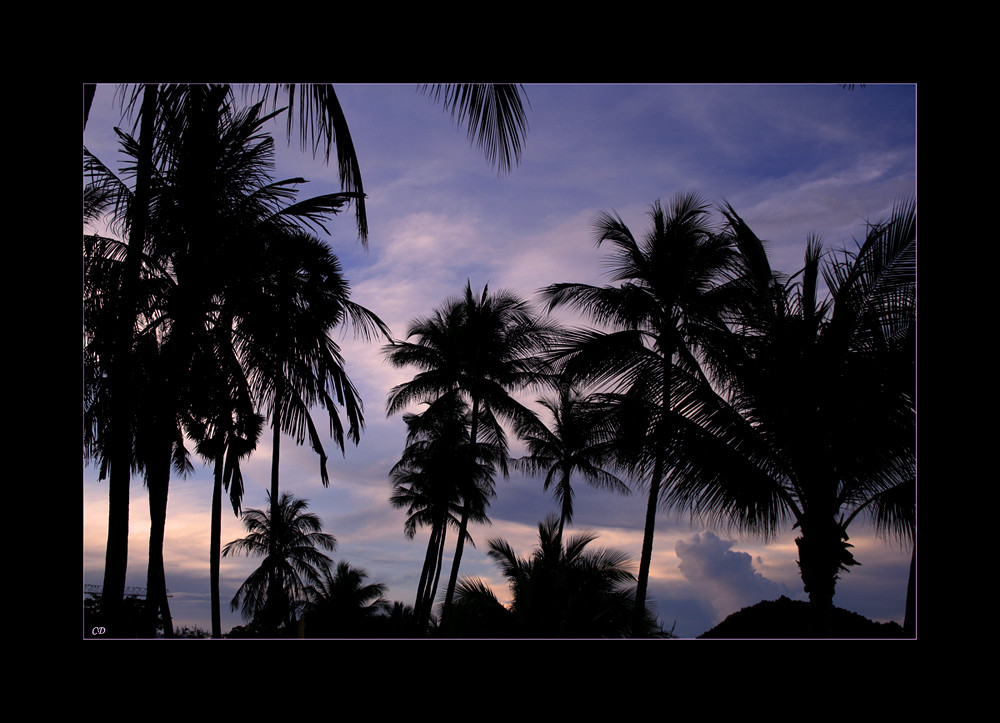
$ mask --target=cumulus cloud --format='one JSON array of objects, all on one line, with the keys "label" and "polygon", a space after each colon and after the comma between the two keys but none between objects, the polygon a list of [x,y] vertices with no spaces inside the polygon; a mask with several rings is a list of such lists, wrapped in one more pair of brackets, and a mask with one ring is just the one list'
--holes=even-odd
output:
[{"label": "cumulus cloud", "polygon": [[721,538],[709,532],[696,534],[688,540],[678,540],[674,549],[680,561],[679,568],[687,581],[699,591],[701,597],[709,602],[720,619],[731,613],[765,599],[773,599],[790,592],[786,585],[766,578],[754,569],[754,561],[750,554],[732,549],[735,543]]}]

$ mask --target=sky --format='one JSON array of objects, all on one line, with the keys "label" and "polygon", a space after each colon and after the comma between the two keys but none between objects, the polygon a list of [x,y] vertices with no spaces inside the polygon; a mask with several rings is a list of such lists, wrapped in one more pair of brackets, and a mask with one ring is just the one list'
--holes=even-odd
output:
[{"label": "sky", "polygon": [[[658,85],[600,84],[526,85],[529,127],[520,165],[501,178],[444,111],[413,85],[334,85],[352,133],[368,198],[369,249],[359,244],[351,211],[329,223],[327,240],[341,261],[355,301],[377,314],[401,340],[413,318],[426,315],[466,287],[510,290],[536,304],[538,289],[555,282],[606,283],[603,252],[592,243],[593,220],[600,211],[616,211],[637,236],[648,230],[650,204],[692,190],[713,204],[728,202],[768,246],[773,268],[790,273],[800,269],[809,234],[820,235],[827,250],[854,246],[868,222],[887,218],[895,202],[916,196],[916,85],[875,84],[849,90],[836,85]],[[412,604],[429,531],[422,528],[411,541],[403,533],[405,511],[391,507],[388,473],[403,451],[406,430],[401,415],[385,415],[386,392],[416,372],[387,365],[379,343],[366,343],[347,330],[335,334],[365,405],[366,426],[360,444],[341,451],[326,438],[331,485],[322,487],[317,454],[286,436],[281,445],[281,490],[304,498],[339,544],[330,557],[367,570],[370,580],[388,585],[388,598]],[[804,600],[793,530],[770,541],[734,537],[680,514],[658,513],[650,581],[651,602],[665,628],[684,638],[696,637],[743,607],[782,596]],[[193,475],[171,479],[164,554],[173,623],[210,629],[209,540],[212,469],[196,456]],[[460,574],[480,577],[509,600],[503,580],[485,554],[488,539],[501,536],[525,557],[537,541],[537,524],[558,507],[540,479],[514,472],[498,481],[489,514],[493,524],[470,529],[477,547],[465,550]],[[849,530],[857,565],[838,582],[835,604],[878,621],[902,621],[911,548],[877,539],[871,529],[854,522]],[[616,496],[578,483],[572,532],[596,532],[594,545],[623,548],[638,562],[642,539],[644,495]],[[107,531],[107,484],[92,465],[82,465],[84,583],[102,584]],[[299,198],[340,190],[336,171],[286,139],[284,125],[275,121],[276,179],[304,177]],[[88,149],[113,168],[121,160],[112,127],[121,123],[113,86],[99,86],[84,139]],[[132,481],[127,586],[145,586],[149,530],[148,504],[142,480]],[[244,508],[264,508],[269,487],[270,434],[244,464]],[[226,557],[221,564],[223,631],[243,622],[228,602],[259,560]],[[223,515],[222,544],[246,535],[229,506]],[[587,320],[561,311],[558,320],[580,326]],[[524,449],[512,436],[511,454],[518,457]],[[322,430],[327,428],[321,409],[314,416]],[[531,406],[538,393],[518,395]]]}]

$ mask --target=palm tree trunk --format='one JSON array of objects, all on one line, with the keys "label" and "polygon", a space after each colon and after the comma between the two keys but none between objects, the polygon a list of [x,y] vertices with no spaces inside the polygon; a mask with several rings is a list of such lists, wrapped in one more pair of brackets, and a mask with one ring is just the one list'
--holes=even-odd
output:
[{"label": "palm tree trunk", "polygon": [[442,527],[440,541],[438,547],[434,571],[433,583],[427,597],[427,605],[426,610],[429,618],[439,585],[441,572],[443,567],[443,559],[445,548],[447,526]]},{"label": "palm tree trunk", "polygon": [[[281,434],[279,413],[277,407],[274,412],[272,443],[271,475],[270,480],[271,510],[271,517],[272,525],[276,523],[280,517],[278,505],[279,499],[279,477],[280,455],[280,444]],[[271,535],[269,554],[273,555],[276,551],[277,536]]]},{"label": "palm tree trunk", "polygon": [[[457,544],[442,614],[442,623],[452,602],[457,582],[458,574],[467,534],[468,521],[471,513],[471,499],[467,496],[464,502]],[[477,440],[479,408],[479,400],[475,397],[471,413],[470,436],[470,448],[475,452]]]},{"label": "palm tree trunk", "polygon": [[129,511],[129,494],[132,460],[132,441],[130,387],[132,368],[131,360],[136,312],[136,288],[139,279],[148,212],[157,85],[145,85],[141,110],[140,143],[130,233],[121,290],[110,382],[112,387],[111,402],[108,535],[102,601],[110,634],[115,635],[120,619],[125,587],[128,555]]},{"label": "palm tree trunk", "polygon": [[840,529],[831,515],[829,519],[817,519],[817,514],[803,516],[800,526],[803,534],[795,540],[799,551],[800,574],[810,603],[810,636],[821,638],[829,638],[834,636],[833,622],[834,598],[837,577],[841,567],[843,544]]},{"label": "palm tree trunk", "polygon": [[463,510],[458,535],[458,539],[444,604],[442,612],[442,619],[444,618],[452,603],[454,592],[457,585],[458,573],[464,549],[464,544],[467,534],[468,521],[470,514],[470,502],[466,501],[463,506]]},{"label": "palm tree trunk", "polygon": [[561,507],[561,514],[558,529],[558,538],[561,547],[565,524],[570,515],[569,509],[571,505],[569,471],[564,471],[562,479],[560,483],[564,492],[563,503]]},{"label": "palm tree trunk", "polygon": [[645,518],[644,531],[633,613],[632,632],[634,637],[640,636],[644,629],[646,601],[655,526],[656,511],[658,504],[662,473],[662,459],[658,453],[650,485]]},{"label": "palm tree trunk", "polygon": [[641,553],[632,623],[632,636],[643,635],[646,612],[646,601],[657,510],[662,479],[664,472],[662,447],[669,439],[672,387],[672,373],[673,353],[663,355],[662,362],[663,388],[660,406],[661,417],[654,429],[655,460],[650,486],[645,517],[643,543]]},{"label": "palm tree trunk", "polygon": [[163,550],[170,470],[170,456],[172,445],[170,436],[156,439],[156,444],[161,447],[156,459],[147,462],[147,487],[149,499],[150,526],[149,549],[147,575],[147,600],[143,634],[146,637],[155,637],[157,613],[163,613],[164,637],[173,637],[172,621],[167,603]]},{"label": "palm tree trunk", "polygon": [[210,563],[211,624],[212,624],[212,638],[221,638],[220,579],[221,535],[222,493],[222,481],[224,466],[224,445],[220,444],[215,463],[211,518]]},{"label": "palm tree trunk", "polygon": [[434,563],[436,559],[439,535],[439,529],[437,525],[433,525],[430,534],[416,594],[414,606],[414,612],[418,622],[423,623],[424,617],[423,618],[426,594],[429,587]]},{"label": "palm tree trunk", "polygon": [[[276,393],[273,423],[271,474],[270,499],[270,514],[271,532],[269,540],[269,557],[276,560],[277,552],[277,542],[280,538],[280,532],[281,516],[279,502],[279,486],[280,442],[281,435],[280,424],[280,396]],[[277,600],[275,596],[279,594],[280,587],[276,569],[272,567],[269,577],[268,599]]]}]

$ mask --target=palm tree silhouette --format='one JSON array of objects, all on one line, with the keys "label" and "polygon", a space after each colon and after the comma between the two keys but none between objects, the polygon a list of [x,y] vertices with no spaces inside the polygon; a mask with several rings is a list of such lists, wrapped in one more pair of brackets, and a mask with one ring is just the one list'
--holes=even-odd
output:
[{"label": "palm tree silhouette", "polygon": [[572,522],[574,493],[571,484],[571,478],[574,473],[581,475],[592,486],[608,489],[620,494],[630,494],[629,486],[605,467],[615,458],[617,438],[612,406],[592,396],[584,397],[567,382],[559,382],[557,398],[546,397],[536,400],[551,413],[554,422],[551,429],[536,421],[519,425],[516,433],[527,445],[528,455],[512,461],[515,465],[532,474],[544,474],[543,490],[554,487],[554,496],[560,506],[558,533],[562,535],[565,524]]},{"label": "palm tree silhouette", "polygon": [[[237,112],[228,103],[228,87],[197,86],[160,89],[158,166],[151,193],[153,213],[146,214],[151,237],[143,256],[146,272],[160,284],[141,306],[147,324],[135,338],[156,337],[162,346],[157,398],[164,400],[163,419],[185,419],[188,431],[217,465],[213,524],[218,530],[222,487],[228,487],[236,514],[242,490],[237,462],[256,445],[254,403],[275,365],[262,363],[269,341],[260,325],[247,321],[260,315],[261,290],[273,288],[272,265],[278,240],[287,238],[290,229],[317,226],[351,200],[348,194],[329,194],[292,203],[296,178],[274,183],[269,176],[274,144],[261,128],[268,119],[257,106]],[[127,222],[136,199],[130,188],[96,158],[87,156],[87,168],[96,189],[115,199],[116,217]],[[358,429],[360,404],[342,371],[336,347],[328,339],[321,379],[336,388],[341,401],[348,397],[353,404],[352,433]],[[363,319],[361,308],[347,302],[341,305],[342,316]],[[137,144],[122,132],[124,149],[135,156]],[[213,570],[217,572],[220,541],[216,538],[212,546]],[[218,458],[229,448],[228,466]],[[165,507],[165,490],[156,497]],[[330,395],[322,391],[319,398],[331,402]],[[226,394],[234,405],[227,411]],[[318,272],[336,271],[329,265]]]},{"label": "palm tree silhouette", "polygon": [[[279,500],[280,445],[282,433],[293,434],[298,444],[303,444],[307,436],[320,461],[320,476],[323,486],[328,486],[327,454],[310,412],[317,405],[327,410],[332,437],[343,453],[346,438],[358,444],[364,423],[362,399],[345,371],[345,363],[338,345],[329,337],[333,329],[350,321],[358,335],[370,339],[378,333],[389,339],[389,330],[377,316],[350,299],[350,287],[343,275],[340,263],[324,241],[301,229],[281,230],[266,235],[264,253],[267,261],[247,290],[247,308],[234,332],[244,341],[256,395],[270,420],[272,430],[271,499],[274,506]],[[346,427],[337,410],[342,406],[348,421]],[[272,519],[280,519],[276,510],[272,510]]]},{"label": "palm tree silhouette", "polygon": [[[163,361],[160,344],[153,334],[138,335],[134,348],[131,387],[138,392],[131,407],[134,442],[132,468],[142,472],[149,495],[150,521],[149,559],[147,569],[147,601],[141,636],[154,637],[158,615],[162,617],[165,636],[170,637],[173,633],[166,588],[162,551],[166,509],[166,498],[171,466],[182,475],[192,469],[184,442],[161,383]],[[112,238],[89,234],[85,240],[84,282],[85,336],[84,358],[85,390],[85,458],[99,462],[99,478],[107,479],[111,389],[107,363],[111,334],[107,331],[113,328],[125,254],[125,244]],[[159,279],[144,274],[139,294],[142,299],[155,299],[161,288]],[[147,304],[141,304],[140,327],[145,327],[155,313]]]},{"label": "palm tree silhouette", "polygon": [[[276,634],[282,630],[289,631],[299,606],[306,601],[306,588],[320,584],[333,561],[318,548],[332,551],[336,549],[336,538],[323,532],[320,520],[314,513],[306,512],[308,501],[283,493],[277,505],[268,504],[266,509],[247,509],[243,515],[243,523],[248,533],[246,537],[227,543],[222,551],[223,558],[238,554],[263,558],[261,564],[241,585],[231,603],[232,610],[240,609],[244,621],[254,621],[265,634]],[[278,517],[272,517],[271,509],[277,509]],[[273,579],[280,581],[276,588],[272,583]]]},{"label": "palm tree silhouette", "polygon": [[147,236],[147,221],[153,161],[152,157],[155,114],[158,99],[155,86],[143,86],[140,142],[136,144],[136,179],[134,187],[134,199],[129,212],[123,215],[125,229],[129,237],[118,293],[118,307],[113,317],[109,343],[104,350],[104,369],[107,376],[107,420],[104,431],[106,440],[101,446],[109,484],[109,518],[102,600],[109,630],[115,630],[123,606],[128,554],[128,512],[133,453],[132,420],[134,412],[131,407],[132,351],[141,261]]},{"label": "palm tree silhouette", "polygon": [[391,604],[385,597],[388,588],[384,583],[367,583],[368,573],[363,569],[354,567],[345,561],[339,561],[335,571],[328,568],[323,571],[318,582],[304,588],[303,618],[305,627],[305,634],[309,637],[367,637],[371,630],[372,618],[377,615],[390,612]]},{"label": "palm tree silhouette", "polygon": [[[682,447],[675,448],[674,473],[667,501],[743,531],[770,536],[791,520],[801,534],[797,541],[801,576],[815,616],[816,635],[831,635],[830,619],[837,576],[856,563],[849,549],[847,526],[860,517],[869,517],[879,535],[915,541],[915,203],[899,203],[888,221],[871,225],[858,251],[828,258],[824,266],[819,239],[809,239],[804,268],[789,281],[771,272],[762,243],[730,206],[725,209],[731,232],[745,259],[746,279],[752,301],[715,340],[714,374],[722,398],[707,394],[700,414],[684,420]],[[818,294],[820,270],[830,295],[821,301]]]},{"label": "palm tree silhouette", "polygon": [[210,580],[212,637],[221,638],[220,570],[222,498],[223,490],[227,491],[235,515],[240,516],[244,488],[240,462],[254,451],[265,420],[255,411],[252,394],[240,368],[235,364],[228,364],[228,373],[212,364],[221,359],[217,356],[198,355],[192,363],[192,372],[205,371],[201,377],[204,385],[197,389],[197,400],[192,406],[192,417],[188,420],[187,431],[196,442],[196,451],[213,465],[213,490],[211,508],[210,553]]},{"label": "palm tree silhouette", "polygon": [[[587,547],[598,538],[590,532],[574,535],[563,541],[558,518],[553,515],[538,525],[539,543],[529,558],[519,558],[509,543],[500,538],[490,539],[488,553],[508,583],[512,599],[509,606],[502,605],[490,588],[477,578],[463,579],[456,593],[455,607],[451,620],[453,634],[475,637],[626,637],[632,630],[635,577],[630,559],[623,551],[610,548],[592,549]],[[646,613],[647,632],[652,630],[653,617]]]},{"label": "palm tree silhouette", "polygon": [[633,401],[641,400],[642,417],[647,423],[636,437],[644,442],[638,463],[647,476],[648,492],[643,539],[636,594],[636,630],[642,628],[657,508],[661,501],[660,491],[667,471],[664,455],[675,432],[675,379],[679,368],[698,369],[694,353],[702,336],[702,327],[716,325],[726,296],[720,292],[735,257],[728,239],[713,232],[708,222],[708,205],[695,194],[686,193],[677,195],[665,210],[658,200],[651,208],[652,229],[637,240],[619,216],[602,212],[595,225],[596,243],[613,245],[609,277],[622,285],[600,287],[576,283],[557,283],[542,290],[551,310],[566,304],[586,312],[597,322],[614,330],[567,332],[565,344],[554,355],[563,360],[567,376],[584,384],[611,384],[613,392],[627,392]]},{"label": "palm tree silhouette", "polygon": [[470,438],[470,416],[468,406],[457,393],[449,393],[439,398],[421,414],[404,414],[408,430],[407,445],[401,458],[389,473],[393,484],[392,506],[408,510],[403,532],[411,540],[420,526],[430,526],[430,535],[415,600],[414,613],[419,629],[426,628],[436,594],[442,565],[447,528],[451,526],[460,530],[465,500],[469,501],[469,521],[480,524],[489,524],[486,509],[494,493],[494,474],[496,469],[505,470],[507,454],[502,431],[493,416],[488,414],[480,435],[481,441],[473,447]]},{"label": "palm tree silhouette", "polygon": [[[139,138],[134,142],[134,192],[128,202],[119,204],[129,243],[118,295],[119,303],[112,339],[105,352],[104,370],[109,378],[109,403],[102,447],[109,485],[109,519],[103,594],[109,625],[113,628],[124,597],[128,550],[129,489],[132,467],[132,399],[138,396],[130,386],[132,377],[131,360],[138,312],[136,290],[139,281],[142,256],[151,237],[148,230],[157,155],[155,139],[166,127],[178,125],[179,116],[172,114],[188,91],[202,86],[146,84],[120,87],[124,116],[134,116]],[[508,85],[425,86],[425,92],[432,92],[461,123],[468,122],[469,134],[501,172],[509,170],[512,157],[517,163],[526,127],[522,88]],[[303,147],[310,137],[315,152],[324,143],[327,161],[332,147],[336,147],[343,194],[354,198],[359,238],[367,246],[367,223],[362,182],[357,157],[345,118],[332,86],[316,84],[303,85],[285,84],[276,88],[273,100],[276,109],[280,90],[288,97],[288,133],[292,134],[294,97],[299,89],[298,119]],[[88,83],[84,88],[84,134],[97,87]],[[263,86],[264,95],[271,86]]]},{"label": "palm tree silhouette", "polygon": [[[459,392],[470,401],[470,446],[478,445],[481,422],[489,415],[512,420],[529,418],[533,413],[514,399],[510,392],[542,382],[546,367],[537,355],[551,340],[553,329],[531,314],[526,302],[511,292],[503,290],[490,295],[486,286],[477,298],[468,282],[464,296],[449,300],[430,317],[417,319],[411,324],[407,337],[416,341],[395,341],[383,350],[389,362],[397,367],[414,366],[421,370],[413,379],[390,390],[387,406],[390,415],[415,402],[432,402],[444,395]],[[473,504],[472,499],[465,499],[454,560],[444,603],[445,615],[454,593]]]}]

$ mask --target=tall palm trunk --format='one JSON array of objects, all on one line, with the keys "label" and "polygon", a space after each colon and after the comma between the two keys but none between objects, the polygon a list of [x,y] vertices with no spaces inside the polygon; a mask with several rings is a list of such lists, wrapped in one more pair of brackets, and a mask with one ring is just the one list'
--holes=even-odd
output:
[{"label": "tall palm trunk", "polygon": [[433,606],[433,602],[436,596],[440,581],[440,578],[443,567],[443,560],[445,548],[447,525],[441,527],[440,540],[435,561],[433,582],[427,597],[427,604],[425,610],[429,617],[430,612]]},{"label": "tall palm trunk", "polygon": [[222,495],[225,445],[220,442],[215,461],[214,480],[211,512],[210,569],[211,621],[213,638],[221,638],[220,577],[221,535]]},{"label": "tall palm trunk", "polygon": [[173,637],[172,621],[167,600],[163,551],[170,471],[171,436],[157,437],[155,444],[159,448],[155,459],[147,463],[147,474],[146,478],[149,501],[150,524],[149,548],[147,574],[147,601],[143,634],[146,637],[155,637],[157,613],[162,614],[164,629],[164,637]]},{"label": "tall palm trunk", "polygon": [[672,385],[672,353],[664,353],[662,367],[663,381],[660,417],[654,429],[654,467],[651,479],[645,516],[643,540],[632,621],[632,636],[639,636],[643,632],[646,613],[646,601],[657,510],[664,471],[663,464],[664,446],[669,440]]},{"label": "tall palm trunk", "polygon": [[[452,602],[458,578],[458,574],[465,543],[472,502],[471,494],[467,494],[464,499],[458,539],[442,615],[442,622]],[[470,434],[470,448],[475,456],[477,438],[479,410],[479,398],[474,398],[471,415]],[[468,484],[473,484],[471,479]]]},{"label": "tall palm trunk", "polygon": [[[270,511],[271,533],[269,541],[269,555],[272,560],[277,559],[277,542],[282,534],[280,529],[282,518],[279,502],[279,482],[281,423],[280,411],[281,405],[280,381],[277,381],[280,389],[276,390],[273,416],[270,494],[271,507]],[[276,568],[270,569],[267,597],[269,604],[267,610],[272,611],[278,609],[274,606],[282,594],[282,584]],[[274,625],[276,629],[270,632],[277,633],[277,628],[280,624],[280,618],[276,615],[274,620],[267,619],[266,625]]]},{"label": "tall palm trunk", "polygon": [[139,279],[146,232],[150,191],[155,111],[157,103],[157,85],[146,85],[143,92],[139,147],[130,234],[120,295],[117,325],[111,363],[110,383],[112,388],[111,401],[109,494],[108,533],[102,599],[109,632],[115,636],[120,620],[127,572],[129,520],[129,499],[132,459],[132,440],[130,388],[132,369],[131,360],[136,312],[136,289]]},{"label": "tall palm trunk", "polygon": [[426,595],[430,584],[431,573],[437,554],[437,543],[439,535],[438,526],[434,525],[429,536],[424,562],[422,566],[421,573],[415,598],[414,609],[415,616],[419,623],[423,624],[424,619],[423,615]]},{"label": "tall palm trunk", "polygon": [[564,470],[562,479],[560,483],[565,492],[564,502],[562,506],[557,532],[559,543],[561,546],[565,524],[569,516],[569,505],[571,504],[570,491],[570,470]]},{"label": "tall palm trunk", "polygon": [[662,475],[662,462],[659,454],[657,454],[650,486],[645,516],[644,531],[633,613],[632,628],[633,636],[640,636],[644,628],[645,609],[655,527],[655,521]]},{"label": "tall palm trunk", "polygon": [[435,523],[429,540],[415,604],[415,615],[420,631],[428,624],[439,582],[443,559],[443,554],[445,546],[447,520],[443,522]]}]

